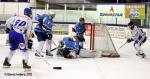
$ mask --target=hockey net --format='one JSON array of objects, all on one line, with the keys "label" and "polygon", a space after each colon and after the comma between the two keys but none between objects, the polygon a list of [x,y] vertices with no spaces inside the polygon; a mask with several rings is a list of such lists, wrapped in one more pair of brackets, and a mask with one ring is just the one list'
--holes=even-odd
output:
[{"label": "hockey net", "polygon": [[92,23],[91,30],[90,45],[90,49],[92,50],[101,51],[102,53],[102,57],[120,57],[120,56],[117,51],[112,40],[110,35],[107,29],[106,25],[97,23],[94,23],[93,25]]}]

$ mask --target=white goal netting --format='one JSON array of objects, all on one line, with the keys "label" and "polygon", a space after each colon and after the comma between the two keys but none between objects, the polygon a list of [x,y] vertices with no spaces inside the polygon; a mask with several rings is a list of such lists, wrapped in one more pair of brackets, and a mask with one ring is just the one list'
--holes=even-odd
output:
[{"label": "white goal netting", "polygon": [[120,57],[120,56],[117,51],[112,40],[110,35],[107,29],[106,25],[97,23],[95,23],[94,25],[93,23],[91,30],[92,28],[91,33],[91,49],[93,50],[102,51],[103,52],[102,55],[104,57]]}]

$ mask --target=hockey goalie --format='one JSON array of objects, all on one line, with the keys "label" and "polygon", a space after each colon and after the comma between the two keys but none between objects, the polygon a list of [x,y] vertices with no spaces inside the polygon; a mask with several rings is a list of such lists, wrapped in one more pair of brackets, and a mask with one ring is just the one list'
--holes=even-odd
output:
[{"label": "hockey goalie", "polygon": [[65,37],[60,41],[59,42],[58,50],[57,51],[57,55],[60,56],[64,57],[65,58],[69,58],[73,59],[79,57],[101,57],[101,53],[99,53],[95,51],[85,49],[81,49],[79,48],[79,44],[77,40],[76,41],[76,36],[72,36],[74,37]]},{"label": "hockey goalie", "polygon": [[[65,58],[71,58],[69,59],[80,58],[96,58],[105,57],[109,57],[110,55],[114,55],[109,53],[111,52],[105,51],[95,50],[91,50],[83,48],[80,48],[79,41],[77,40],[77,36],[76,35],[72,35],[72,36],[65,37],[60,41],[59,42],[57,53],[57,56],[61,56]],[[116,57],[116,55],[115,55],[111,57]]]}]

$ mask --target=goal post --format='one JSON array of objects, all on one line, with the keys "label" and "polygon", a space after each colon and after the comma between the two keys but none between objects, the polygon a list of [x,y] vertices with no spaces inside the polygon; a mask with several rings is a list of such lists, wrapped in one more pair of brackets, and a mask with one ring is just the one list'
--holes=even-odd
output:
[{"label": "goal post", "polygon": [[91,27],[91,33],[90,40],[91,44],[90,42],[90,48],[91,50],[102,51],[102,57],[120,57],[120,56],[117,51],[112,40],[108,30],[107,29],[106,25],[98,23],[93,23]]}]

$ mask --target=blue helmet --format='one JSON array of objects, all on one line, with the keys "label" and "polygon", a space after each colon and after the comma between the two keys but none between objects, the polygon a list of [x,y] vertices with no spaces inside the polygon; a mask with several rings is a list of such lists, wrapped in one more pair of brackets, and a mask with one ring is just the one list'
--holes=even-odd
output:
[{"label": "blue helmet", "polygon": [[24,15],[30,16],[31,13],[32,15],[32,10],[29,8],[25,8],[24,11]]}]

